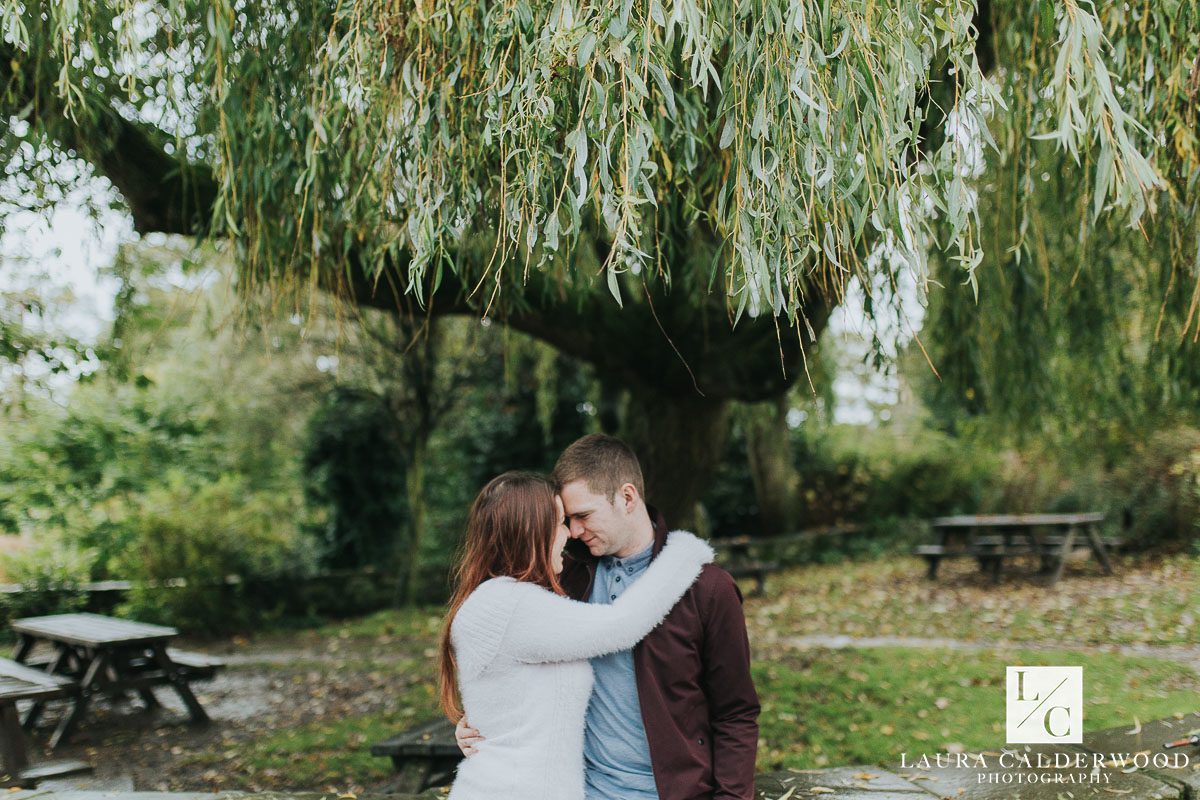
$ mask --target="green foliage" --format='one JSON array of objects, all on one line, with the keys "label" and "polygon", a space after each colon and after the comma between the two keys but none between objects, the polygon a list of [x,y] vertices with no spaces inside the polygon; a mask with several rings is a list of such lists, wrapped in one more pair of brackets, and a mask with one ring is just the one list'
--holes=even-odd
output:
[{"label": "green foliage", "polygon": [[0,384],[0,412],[11,406],[22,406],[28,391],[43,388],[48,377],[62,375],[69,372],[73,364],[85,358],[86,346],[69,336],[47,332],[45,324],[46,309],[55,300],[32,288],[21,291],[0,290],[0,366],[4,366],[4,380]]},{"label": "green foliage", "polygon": [[[165,484],[146,493],[138,514],[131,522],[134,539],[116,559],[118,571],[134,582],[122,612],[134,618],[170,624],[193,633],[245,628],[279,613],[273,605],[247,602],[242,583],[226,583],[229,575],[248,580],[289,575],[301,578],[316,569],[313,554],[290,526],[290,498],[251,490],[244,479],[227,475],[210,484],[195,485],[188,474],[172,470],[166,477]],[[164,587],[164,583],[183,578],[184,585]]]},{"label": "green foliage", "polygon": [[873,559],[901,550],[929,537],[925,521],[936,516],[979,512],[995,463],[991,454],[968,443],[924,429],[897,430],[886,426],[876,429],[837,425],[823,430],[799,428],[795,441],[795,461],[800,479],[804,527],[857,523],[863,528],[856,534],[818,540],[810,549],[807,558],[828,564],[847,557]]},{"label": "green foliage", "polygon": [[0,525],[21,532],[48,550],[76,554],[81,579],[133,579],[139,583],[129,606],[148,617],[180,620],[182,625],[202,629],[243,623],[238,613],[187,589],[157,591],[153,582],[195,575],[203,583],[235,572],[248,580],[281,572],[277,558],[296,559],[299,575],[308,569],[298,530],[312,519],[302,500],[298,476],[298,442],[312,399],[298,387],[322,382],[296,325],[284,324],[260,335],[234,323],[231,294],[220,280],[220,262],[210,253],[160,244],[127,249],[116,267],[125,284],[112,333],[96,347],[107,354],[103,370],[71,387],[64,406],[32,393],[21,408],[9,409],[0,432]]},{"label": "green foliage", "polygon": [[82,551],[64,542],[61,536],[51,535],[45,537],[28,550],[5,554],[0,560],[0,566],[7,581],[20,586],[21,594],[2,594],[3,613],[8,618],[80,611],[86,607],[88,596],[81,586],[90,580],[90,569],[95,557],[93,553]]},{"label": "green foliage", "polygon": [[1104,495],[1110,499],[1109,508],[1121,513],[1124,534],[1132,548],[1143,549],[1159,545],[1180,546],[1200,541],[1200,431],[1194,428],[1177,428],[1156,433],[1135,448],[1116,468],[1103,486]]},{"label": "green foliage", "polygon": [[21,529],[47,526],[66,531],[70,542],[95,553],[94,578],[111,577],[111,560],[130,543],[132,534],[126,524],[140,494],[161,479],[162,473],[178,460],[187,463],[196,475],[209,478],[215,470],[211,450],[201,444],[206,425],[186,408],[161,408],[143,387],[114,385],[81,386],[71,407],[64,411],[45,404],[11,432],[9,458],[2,458],[0,469],[7,479],[0,493],[0,504],[13,527]]},{"label": "green foliage", "polygon": [[703,500],[708,526],[714,536],[733,536],[756,532],[761,526],[755,489],[748,465],[748,453],[745,432],[742,427],[735,424],[732,429],[712,483]]},{"label": "green foliage", "polygon": [[314,534],[320,543],[321,565],[332,568],[359,567],[370,565],[397,566],[396,557],[403,553],[407,505],[405,493],[406,454],[394,419],[377,395],[340,386],[313,415],[303,458],[307,502],[329,511],[322,525]]}]

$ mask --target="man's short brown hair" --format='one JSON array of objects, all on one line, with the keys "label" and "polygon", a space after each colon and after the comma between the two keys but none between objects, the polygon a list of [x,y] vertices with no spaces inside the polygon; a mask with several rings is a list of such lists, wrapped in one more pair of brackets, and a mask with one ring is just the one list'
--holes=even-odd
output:
[{"label": "man's short brown hair", "polygon": [[644,501],[644,480],[637,457],[629,447],[618,438],[604,434],[590,434],[577,440],[565,449],[557,461],[553,473],[554,482],[559,489],[571,482],[583,480],[591,492],[603,495],[611,502],[622,485],[633,484]]}]

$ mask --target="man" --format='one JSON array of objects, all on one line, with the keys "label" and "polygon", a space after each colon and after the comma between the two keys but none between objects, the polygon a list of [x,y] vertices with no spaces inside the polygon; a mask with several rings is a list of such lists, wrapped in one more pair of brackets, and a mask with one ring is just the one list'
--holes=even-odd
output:
[{"label": "man", "polygon": [[[759,704],[750,673],[750,657],[740,592],[728,572],[710,563],[662,623],[632,650],[592,659],[595,682],[586,717],[585,768],[587,800],[749,800],[753,799]],[[612,603],[639,575],[665,544],[668,529],[662,515],[644,502],[644,481],[635,455],[620,439],[596,433],[576,441],[562,453],[553,472],[569,523],[571,540],[560,581],[570,597],[594,603]],[[482,737],[463,720],[456,731],[462,752],[469,756]]]}]

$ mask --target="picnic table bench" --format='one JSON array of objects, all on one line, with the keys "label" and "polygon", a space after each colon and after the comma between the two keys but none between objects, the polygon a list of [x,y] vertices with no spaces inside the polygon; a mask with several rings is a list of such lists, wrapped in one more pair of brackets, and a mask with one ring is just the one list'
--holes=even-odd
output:
[{"label": "picnic table bench", "polygon": [[796,533],[771,536],[754,537],[747,535],[711,539],[710,544],[715,550],[726,555],[718,562],[735,578],[751,578],[756,582],[750,596],[761,596],[765,591],[765,577],[782,569],[784,564],[784,552],[799,545],[807,544],[824,537],[839,536],[860,531],[859,525],[843,525],[808,529]]},{"label": "picnic table bench", "polygon": [[[182,699],[194,723],[207,723],[209,718],[190,688],[190,682],[211,678],[225,665],[221,660],[168,647],[168,642],[179,634],[174,628],[85,613],[24,618],[13,621],[12,627],[18,638],[12,659],[19,664],[42,667],[42,674],[70,677],[78,681],[74,705],[60,722],[51,741],[52,747],[70,733],[87,711],[92,698],[101,693],[115,699],[123,699],[135,691],[150,709],[160,705],[151,688],[170,685]],[[28,728],[34,725],[48,698],[35,699],[23,724]],[[53,651],[48,657],[33,662],[31,655],[38,642],[48,643]]]},{"label": "picnic table bench", "polygon": [[371,746],[370,751],[372,755],[390,757],[398,777],[388,788],[392,791],[408,791],[419,793],[431,787],[444,785],[451,782],[458,763],[463,757],[455,738],[455,726],[443,717],[404,732]]},{"label": "picnic table bench", "polygon": [[[31,767],[26,747],[25,736],[17,705],[18,701],[44,702],[51,699],[69,699],[77,696],[79,687],[75,681],[61,676],[50,675],[6,658],[0,658],[0,754],[3,758],[3,770],[7,777],[5,783],[18,786],[33,786],[39,780],[50,777],[89,771],[92,765],[77,760],[50,762]],[[56,744],[62,733],[57,730],[51,742]]]},{"label": "picnic table bench", "polygon": [[998,583],[1005,559],[1021,556],[1037,556],[1040,563],[1038,574],[1045,576],[1047,585],[1053,585],[1060,579],[1066,560],[1074,550],[1086,549],[1091,551],[1106,574],[1114,574],[1107,548],[1119,546],[1120,539],[1101,537],[1099,527],[1105,517],[1102,512],[1070,514],[967,515],[935,518],[929,522],[937,537],[937,541],[916,546],[912,552],[928,562],[927,578],[935,580],[940,560],[950,558],[974,558],[993,584]]},{"label": "picnic table bench", "polygon": [[757,552],[762,541],[744,535],[735,537],[720,538],[710,540],[710,544],[717,553],[726,556],[719,560],[720,565],[736,579],[749,578],[755,580],[751,596],[762,596],[765,592],[765,580],[768,575],[779,570],[781,566],[778,561],[770,560],[759,557]]}]

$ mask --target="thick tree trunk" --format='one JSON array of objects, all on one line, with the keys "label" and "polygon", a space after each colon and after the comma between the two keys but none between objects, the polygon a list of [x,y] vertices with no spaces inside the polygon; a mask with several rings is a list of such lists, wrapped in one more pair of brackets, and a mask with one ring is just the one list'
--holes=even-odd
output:
[{"label": "thick tree trunk", "polygon": [[696,522],[696,507],[712,478],[724,450],[728,429],[729,401],[707,398],[694,393],[668,394],[640,385],[629,387],[621,434],[638,456],[646,483],[646,500],[661,511],[672,528],[691,528]]},{"label": "thick tree trunk", "polygon": [[762,525],[761,533],[765,535],[777,535],[793,531],[797,521],[799,478],[793,463],[790,435],[786,420],[789,404],[785,393],[771,401],[744,407],[744,417],[749,466],[759,508]]}]

